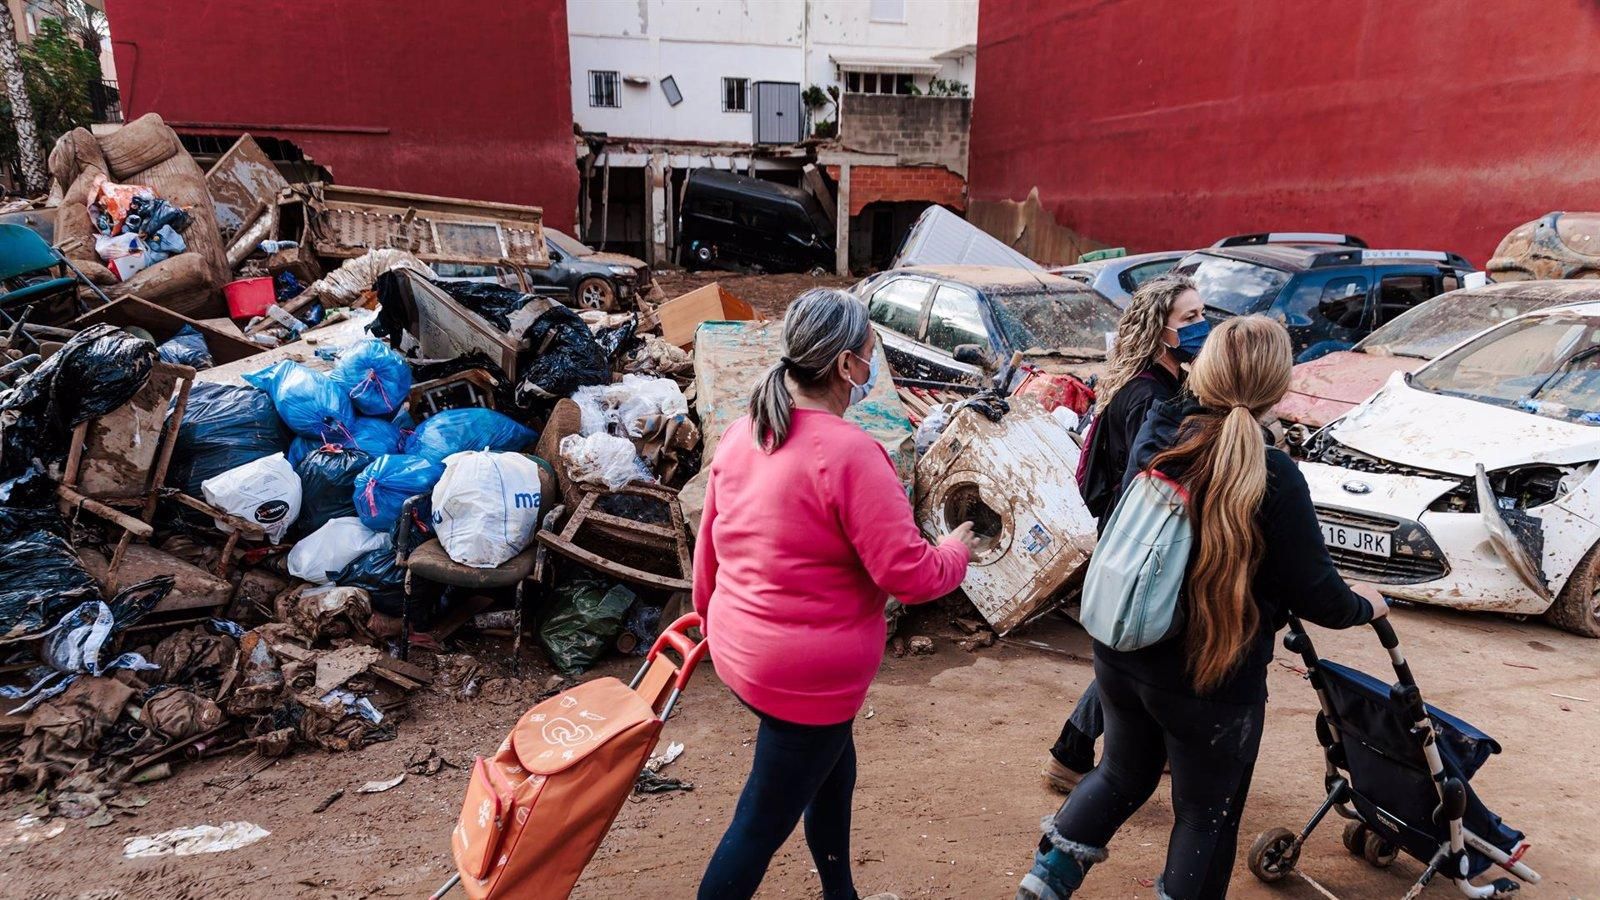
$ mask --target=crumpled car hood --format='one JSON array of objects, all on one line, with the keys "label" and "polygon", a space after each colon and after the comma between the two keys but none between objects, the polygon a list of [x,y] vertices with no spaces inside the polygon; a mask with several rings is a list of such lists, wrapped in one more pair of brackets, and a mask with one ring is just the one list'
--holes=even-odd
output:
[{"label": "crumpled car hood", "polygon": [[1531,463],[1572,464],[1600,459],[1600,426],[1571,423],[1467,399],[1441,395],[1412,388],[1397,373],[1381,391],[1330,428],[1329,436],[1349,447],[1377,458],[1418,468],[1464,476],[1472,475],[1478,462],[1490,470]]}]

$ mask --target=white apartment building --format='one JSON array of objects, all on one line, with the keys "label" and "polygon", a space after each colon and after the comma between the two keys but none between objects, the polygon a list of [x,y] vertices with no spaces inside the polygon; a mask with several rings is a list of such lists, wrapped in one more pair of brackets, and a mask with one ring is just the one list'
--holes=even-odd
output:
[{"label": "white apartment building", "polygon": [[[567,0],[572,100],[576,126],[586,139],[589,155],[582,160],[586,188],[580,216],[586,238],[657,261],[671,257],[672,193],[689,169],[710,165],[800,185],[802,168],[842,149],[812,140],[833,138],[854,96],[969,96],[974,87],[977,0]],[[840,96],[808,107],[805,94],[812,87]],[[964,183],[965,134],[961,135],[961,174]]]}]

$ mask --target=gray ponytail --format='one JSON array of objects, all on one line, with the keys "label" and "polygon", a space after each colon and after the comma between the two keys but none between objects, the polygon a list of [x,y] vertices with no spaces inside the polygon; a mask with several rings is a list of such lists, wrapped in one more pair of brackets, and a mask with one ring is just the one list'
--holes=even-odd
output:
[{"label": "gray ponytail", "polygon": [[840,354],[859,350],[868,340],[870,323],[865,305],[852,295],[838,290],[817,288],[803,292],[789,307],[783,320],[784,357],[770,368],[752,393],[749,410],[756,446],[768,453],[776,451],[788,438],[794,404],[785,376],[804,388],[821,387],[834,375],[834,365]]}]

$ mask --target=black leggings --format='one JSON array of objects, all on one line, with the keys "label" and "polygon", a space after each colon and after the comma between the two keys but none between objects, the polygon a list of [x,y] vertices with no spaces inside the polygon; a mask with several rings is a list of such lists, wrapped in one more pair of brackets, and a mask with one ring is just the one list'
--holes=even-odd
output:
[{"label": "black leggings", "polygon": [[1242,704],[1213,701],[1144,684],[1097,660],[1095,666],[1105,718],[1105,745],[1101,762],[1074,790],[1053,821],[1059,836],[1090,847],[1105,847],[1122,824],[1147,801],[1158,785],[1164,763],[1171,762],[1174,819],[1162,882],[1166,894],[1178,900],[1225,898],[1234,861],[1240,817],[1259,750],[1265,703]]},{"label": "black leggings", "polygon": [[824,900],[857,900],[850,869],[849,838],[852,796],[857,772],[852,720],[830,726],[798,725],[757,713],[760,718],[753,765],[731,822],[708,865],[698,892],[699,900],[732,900],[754,896],[772,858],[804,815],[804,833],[822,883]]}]

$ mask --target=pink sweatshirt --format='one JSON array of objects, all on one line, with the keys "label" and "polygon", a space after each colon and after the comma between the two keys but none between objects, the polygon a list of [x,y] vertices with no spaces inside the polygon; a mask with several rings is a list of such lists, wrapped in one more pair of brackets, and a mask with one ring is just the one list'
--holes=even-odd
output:
[{"label": "pink sweatshirt", "polygon": [[855,717],[881,662],[886,633],[883,608],[889,594],[906,603],[922,603],[953,591],[963,580],[970,554],[958,539],[930,545],[915,526],[912,509],[884,448],[858,426],[826,411],[795,410],[787,442],[770,456],[754,447],[748,416],[731,425],[719,445],[712,466],[694,560],[694,607],[706,620],[705,630],[718,675],[742,700],[761,712],[796,724],[836,724]]}]

